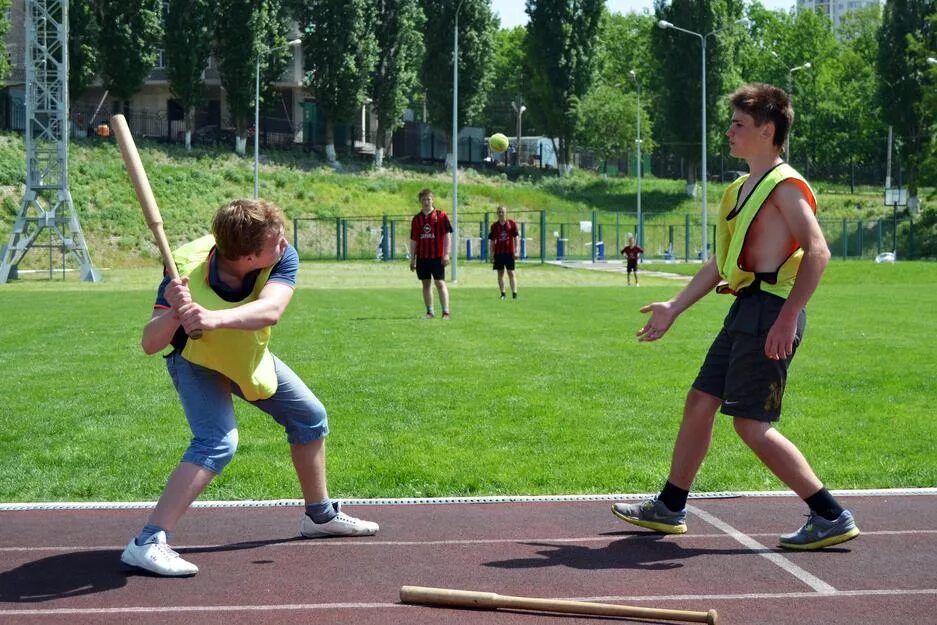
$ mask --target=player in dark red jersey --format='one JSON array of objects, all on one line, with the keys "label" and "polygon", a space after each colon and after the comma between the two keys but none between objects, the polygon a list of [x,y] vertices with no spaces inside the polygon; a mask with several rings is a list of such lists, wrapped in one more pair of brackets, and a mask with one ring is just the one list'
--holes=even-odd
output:
[{"label": "player in dark red jersey", "polygon": [[628,245],[621,249],[620,253],[626,257],[627,265],[627,284],[631,285],[631,274],[634,273],[635,285],[638,286],[638,272],[637,267],[639,256],[644,250],[636,244],[633,237],[629,237],[628,241]]},{"label": "player in dark red jersey", "polygon": [[491,225],[490,232],[488,236],[489,242],[488,246],[489,256],[492,260],[494,270],[498,271],[498,284],[502,301],[506,298],[504,283],[504,273],[507,272],[512,292],[512,298],[517,299],[517,284],[515,272],[515,262],[517,258],[517,241],[519,234],[517,223],[513,220],[507,219],[505,206],[497,206],[497,212],[498,220]]},{"label": "player in dark red jersey", "polygon": [[431,280],[434,280],[439,296],[443,319],[449,319],[449,297],[445,279],[445,268],[450,262],[451,240],[453,229],[446,213],[434,207],[431,189],[422,189],[419,194],[421,210],[412,220],[409,246],[410,252],[410,270],[417,272],[417,277],[421,280],[427,319],[435,318]]}]

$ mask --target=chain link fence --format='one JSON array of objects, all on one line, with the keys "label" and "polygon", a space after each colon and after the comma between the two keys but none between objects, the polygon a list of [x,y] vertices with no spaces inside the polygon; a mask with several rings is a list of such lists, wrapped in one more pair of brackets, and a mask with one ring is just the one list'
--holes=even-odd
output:
[{"label": "chain link fence", "polygon": [[[639,237],[636,214],[626,212],[580,211],[543,211],[516,211],[509,216],[517,222],[520,234],[518,255],[521,260],[544,262],[558,260],[617,260],[629,237],[635,237],[643,248],[645,260],[674,261],[697,261],[702,259],[700,221],[688,215],[671,221],[644,221],[643,232]],[[411,216],[387,215],[379,217],[297,218],[293,220],[293,243],[303,260],[389,260],[408,259]],[[904,215],[891,218],[868,220],[834,219],[820,220],[820,225],[834,258],[851,259],[873,258],[884,252],[895,252],[899,258],[914,259],[921,255],[915,232],[916,224],[913,217]],[[488,261],[487,235],[496,216],[493,212],[465,212],[458,215],[458,240],[454,242],[454,252],[467,261]],[[716,226],[710,221],[708,237],[710,255],[716,236]]]}]

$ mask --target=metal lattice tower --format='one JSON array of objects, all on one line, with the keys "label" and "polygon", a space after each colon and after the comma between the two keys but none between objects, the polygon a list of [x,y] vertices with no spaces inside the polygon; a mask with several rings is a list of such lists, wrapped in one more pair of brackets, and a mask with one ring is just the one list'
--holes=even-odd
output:
[{"label": "metal lattice tower", "polygon": [[100,272],[93,266],[69,191],[67,166],[69,121],[68,106],[68,0],[25,0],[26,53],[25,58],[26,82],[26,116],[25,145],[27,164],[25,193],[8,244],[2,250],[2,263],[0,267],[0,284],[17,277],[19,263],[34,245],[39,235],[45,230],[49,230],[49,250],[59,246],[63,255],[68,252],[79,262],[81,281],[100,282]]}]

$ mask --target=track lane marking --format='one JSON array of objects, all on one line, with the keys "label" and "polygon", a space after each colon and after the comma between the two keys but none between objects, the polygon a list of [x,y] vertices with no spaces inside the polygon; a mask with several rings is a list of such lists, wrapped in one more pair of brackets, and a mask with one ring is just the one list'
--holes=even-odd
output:
[{"label": "track lane marking", "polygon": [[817,592],[828,595],[838,593],[834,587],[795,564],[779,553],[767,547],[750,536],[738,530],[711,514],[694,506],[687,505],[687,509],[706,522],[721,530],[738,542],[792,575],[798,580],[812,588]]},{"label": "track lane marking", "polygon": [[[411,605],[394,602],[383,602],[373,603],[359,602],[354,603],[296,604],[250,605],[161,606],[134,606],[107,608],[59,608],[14,610],[0,609],[0,617],[82,615],[107,614],[213,612],[297,611],[345,610],[366,610],[396,608],[420,608],[425,606]],[[633,603],[638,602],[705,601],[724,601],[820,598],[844,598],[876,596],[908,596],[937,595],[937,588],[929,589],[861,590],[839,591],[829,594],[812,592],[767,593],[697,595],[619,596],[568,597],[563,599],[582,601]]]},{"label": "track lane marking", "polygon": [[[328,539],[303,539],[287,537],[276,543],[268,543],[263,540],[251,541],[243,541],[237,544],[247,545],[256,541],[255,549],[268,548],[288,548],[326,546],[334,547],[343,546],[369,547],[380,546],[445,546],[523,543],[529,542],[558,543],[585,543],[608,542],[637,535],[633,533],[617,533],[597,536],[576,537],[477,539],[406,540]],[[0,553],[9,552],[58,552],[108,550],[122,551],[126,544],[114,545],[25,546],[17,547],[0,547]],[[862,531],[862,537],[891,536],[937,535],[936,530],[896,530]],[[174,550],[216,550],[231,546],[233,543],[197,544],[184,544],[174,543]],[[715,533],[694,533],[680,536],[681,541],[727,537],[723,531]],[[753,538],[773,538],[778,536],[778,532],[760,532],[747,534]],[[785,554],[771,547],[762,547],[767,550]]]}]

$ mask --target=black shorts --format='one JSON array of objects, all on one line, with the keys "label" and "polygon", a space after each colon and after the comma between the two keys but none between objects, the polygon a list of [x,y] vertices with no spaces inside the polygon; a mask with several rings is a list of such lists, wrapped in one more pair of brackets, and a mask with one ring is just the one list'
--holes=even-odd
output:
[{"label": "black shorts", "polygon": [[445,279],[445,269],[442,263],[442,257],[435,258],[417,258],[416,269],[417,279],[424,280],[432,279],[440,281]]},{"label": "black shorts", "polygon": [[638,266],[637,265],[637,261],[628,260],[627,263],[627,272],[629,273],[633,273],[631,272],[637,273]]},{"label": "black shorts", "polygon": [[726,415],[768,422],[779,421],[789,365],[803,336],[806,322],[806,313],[802,310],[798,316],[793,353],[786,360],[772,360],[765,355],[764,350],[767,335],[786,300],[773,294],[758,291],[752,294],[744,294],[736,298],[725,319],[723,327],[714,341],[692,386],[696,389],[722,399],[721,412]]},{"label": "black shorts", "polygon": [[515,259],[513,253],[502,253],[494,255],[493,266],[494,270],[502,270],[515,271]]}]

